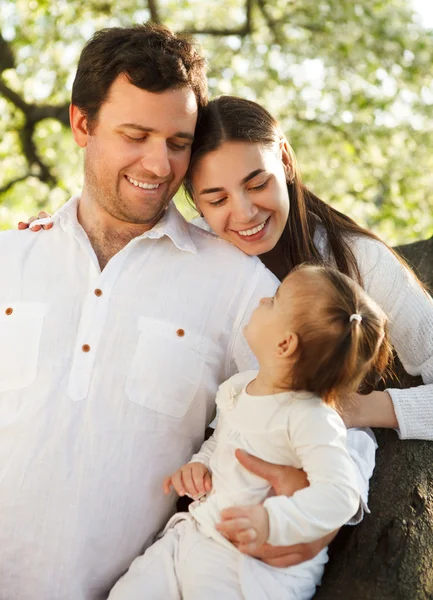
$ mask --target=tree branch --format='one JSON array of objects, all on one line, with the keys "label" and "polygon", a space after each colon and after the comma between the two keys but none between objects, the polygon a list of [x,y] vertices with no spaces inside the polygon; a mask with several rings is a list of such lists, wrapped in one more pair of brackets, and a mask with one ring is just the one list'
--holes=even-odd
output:
[{"label": "tree branch", "polygon": [[2,36],[0,31],[0,75],[4,70],[15,67],[15,62],[14,55],[10,46],[6,40]]},{"label": "tree branch", "polygon": [[20,182],[25,180],[30,177],[37,177],[36,175],[30,172],[29,172],[24,175],[12,180],[0,188],[0,195],[4,193],[5,193],[16,184]]},{"label": "tree branch", "polygon": [[273,19],[268,10],[265,0],[257,0],[258,7],[264,19],[274,38],[275,43],[281,46],[283,41],[280,28],[278,22],[274,19]]},{"label": "tree branch", "polygon": [[65,126],[69,127],[69,103],[62,105],[31,105],[28,115],[28,120],[35,123],[48,118],[55,119],[61,122]]},{"label": "tree branch", "polygon": [[148,0],[148,7],[150,14],[151,20],[155,23],[161,23],[161,19],[159,13],[159,9],[157,0]]},{"label": "tree branch", "polygon": [[49,168],[38,155],[36,147],[33,138],[35,123],[27,121],[26,122],[23,128],[20,132],[20,138],[23,151],[29,166],[31,168],[35,165],[39,168],[39,172],[37,175],[40,180],[46,183],[56,183],[56,180]]},{"label": "tree branch", "polygon": [[31,106],[25,102],[23,98],[18,94],[7,86],[0,77],[0,93],[14,104],[18,108],[27,115],[31,111]]}]

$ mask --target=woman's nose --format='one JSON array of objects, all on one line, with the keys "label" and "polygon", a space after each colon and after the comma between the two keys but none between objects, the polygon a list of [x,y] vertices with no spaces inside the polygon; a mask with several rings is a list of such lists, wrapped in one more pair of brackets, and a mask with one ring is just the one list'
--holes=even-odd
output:
[{"label": "woman's nose", "polygon": [[249,223],[254,217],[258,211],[257,207],[247,198],[244,196],[240,196],[235,202],[232,211],[233,220],[240,223]]}]

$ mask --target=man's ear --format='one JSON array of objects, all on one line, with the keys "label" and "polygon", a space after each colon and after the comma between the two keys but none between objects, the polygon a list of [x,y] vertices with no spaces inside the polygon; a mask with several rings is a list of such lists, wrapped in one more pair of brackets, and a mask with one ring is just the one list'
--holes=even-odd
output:
[{"label": "man's ear", "polygon": [[87,118],[81,110],[75,105],[71,104],[69,109],[70,123],[74,139],[78,146],[82,148],[86,148],[88,141],[88,135],[89,135]]},{"label": "man's ear", "polygon": [[299,341],[298,335],[295,333],[289,333],[284,339],[279,342],[277,349],[277,356],[284,358],[290,358],[294,354],[298,347]]}]

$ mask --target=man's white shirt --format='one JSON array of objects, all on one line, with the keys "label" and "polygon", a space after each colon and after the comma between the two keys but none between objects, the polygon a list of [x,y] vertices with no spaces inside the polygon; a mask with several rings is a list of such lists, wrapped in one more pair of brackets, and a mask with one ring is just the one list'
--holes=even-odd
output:
[{"label": "man's white shirt", "polygon": [[[238,371],[256,368],[257,364],[241,332],[261,297],[273,295],[279,282],[257,258],[252,258],[209,233],[186,223],[172,204],[156,227],[136,238],[110,260],[102,272],[86,234],[77,221],[77,198],[72,198],[54,217],[54,229],[36,234],[30,231],[6,231],[0,235],[0,600],[102,600],[118,578],[153,539],[174,510],[175,497],[162,494],[162,479],[187,461],[201,445],[205,428],[214,416],[216,392],[220,383]],[[374,459],[374,442],[362,431],[348,435],[349,451],[357,464],[360,490],[365,503]]]},{"label": "man's white shirt", "polygon": [[54,229],[40,233],[11,231],[0,233],[0,570],[0,600],[95,600],[105,598],[112,584],[149,543],[174,510],[175,497],[162,494],[162,479],[190,459],[202,442],[205,426],[212,420],[217,385],[236,372],[256,365],[241,331],[261,297],[273,294],[279,282],[259,262],[214,236],[186,223],[172,205],[156,227],[135,239],[111,259],[102,272],[86,234],[77,221],[77,199],[72,199],[54,217]]}]

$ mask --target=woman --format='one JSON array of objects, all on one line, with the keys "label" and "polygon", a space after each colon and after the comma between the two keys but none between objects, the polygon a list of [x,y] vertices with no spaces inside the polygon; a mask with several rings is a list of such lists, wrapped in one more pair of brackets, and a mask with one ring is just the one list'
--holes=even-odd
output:
[{"label": "woman", "polygon": [[187,192],[213,232],[232,243],[248,254],[259,256],[262,261],[280,280],[297,265],[303,262],[330,263],[360,282],[371,297],[379,304],[390,319],[390,335],[391,341],[405,369],[412,375],[421,375],[425,385],[404,390],[391,389],[362,396],[361,403],[349,398],[346,404],[344,418],[347,426],[397,428],[401,438],[433,439],[433,300],[401,259],[373,234],[360,227],[351,219],[327,205],[302,184],[294,153],[275,120],[264,108],[253,102],[235,97],[223,96],[210,102],[202,113],[197,126],[190,165],[185,184]]}]

